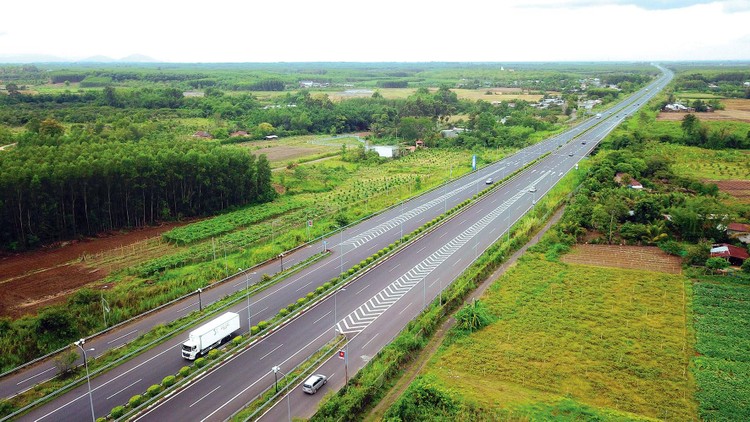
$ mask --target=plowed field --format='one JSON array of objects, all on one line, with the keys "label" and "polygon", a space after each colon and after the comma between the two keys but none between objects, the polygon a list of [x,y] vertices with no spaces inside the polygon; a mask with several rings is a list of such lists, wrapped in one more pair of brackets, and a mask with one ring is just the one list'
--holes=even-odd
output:
[{"label": "plowed field", "polygon": [[[699,120],[710,121],[737,121],[750,122],[750,100],[744,99],[724,99],[720,101],[725,105],[725,110],[717,110],[713,112],[705,112],[693,113]],[[687,113],[679,112],[660,112],[656,120],[671,121],[681,121]]]},{"label": "plowed field", "polygon": [[742,202],[746,203],[750,202],[750,180],[724,180],[722,181],[708,181],[711,183],[715,183],[721,191],[726,193],[736,198]]},{"label": "plowed field", "polygon": [[681,273],[681,262],[680,258],[669,255],[656,247],[623,246],[617,245],[577,245],[567,254],[561,257],[562,262],[595,266],[625,268],[679,274]]}]

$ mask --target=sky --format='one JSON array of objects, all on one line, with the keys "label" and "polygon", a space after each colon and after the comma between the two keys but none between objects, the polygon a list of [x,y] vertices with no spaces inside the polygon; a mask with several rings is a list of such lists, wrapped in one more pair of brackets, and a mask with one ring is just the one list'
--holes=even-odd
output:
[{"label": "sky", "polygon": [[449,61],[453,62],[592,61],[750,60],[750,0],[701,1],[697,0],[465,0],[458,1],[428,0],[244,0],[181,1],[165,0],[92,1],[88,0],[38,0],[27,2],[15,0],[3,3],[0,24],[0,62],[16,57],[52,56],[74,61],[100,55],[117,59],[136,54],[147,56],[161,62],[383,62]]}]

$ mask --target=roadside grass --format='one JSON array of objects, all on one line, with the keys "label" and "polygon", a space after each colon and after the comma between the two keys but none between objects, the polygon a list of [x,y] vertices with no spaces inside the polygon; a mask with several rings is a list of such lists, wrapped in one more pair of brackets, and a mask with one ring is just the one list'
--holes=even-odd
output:
[{"label": "roadside grass", "polygon": [[646,150],[649,154],[667,157],[672,161],[672,170],[679,176],[708,180],[725,180],[750,179],[750,156],[743,150],[713,150],[674,144],[650,142],[647,146]]},{"label": "roadside grass", "polygon": [[[688,368],[693,349],[688,323],[688,313],[691,291],[689,281],[683,276],[641,271],[574,265],[546,260],[541,250],[537,249],[523,256],[518,264],[495,283],[481,300],[499,320],[475,334],[455,332],[429,365],[426,374],[435,378],[442,389],[482,408],[497,408],[523,419],[531,419],[571,404],[578,408],[588,409],[607,420],[620,418],[620,412],[629,412],[636,418],[654,418],[674,420],[691,420],[696,418],[696,405],[693,399],[695,384]],[[605,416],[614,412],[616,417]]]},{"label": "roadside grass", "polygon": [[699,415],[702,420],[719,421],[729,421],[750,420],[750,356],[748,352],[750,348],[750,284],[746,278],[743,282],[735,278],[702,276],[696,279],[693,289],[696,342],[696,356],[693,360],[693,369],[698,389],[696,395],[699,406]]}]

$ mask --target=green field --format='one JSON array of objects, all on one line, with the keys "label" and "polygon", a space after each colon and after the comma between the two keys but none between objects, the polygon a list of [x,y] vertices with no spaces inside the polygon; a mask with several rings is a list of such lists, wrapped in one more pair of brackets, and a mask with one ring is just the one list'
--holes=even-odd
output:
[{"label": "green field", "polygon": [[496,322],[474,334],[458,337],[449,345],[442,348],[430,363],[426,373],[433,385],[487,417],[539,420],[553,418],[620,420],[643,419],[691,420],[696,418],[696,406],[693,400],[695,387],[688,365],[693,352],[687,312],[691,295],[689,281],[681,276],[651,272],[572,265],[546,261],[540,253],[530,253],[523,257],[518,265],[494,284],[482,300],[497,318]]},{"label": "green field", "polygon": [[650,155],[659,155],[669,158],[672,162],[672,170],[680,176],[708,180],[735,180],[750,179],[750,156],[746,150],[712,150],[675,144],[657,143],[649,143],[646,150]]},{"label": "green field", "polygon": [[737,284],[732,280],[725,277],[702,279],[694,285],[694,304],[696,343],[696,355],[693,368],[698,388],[697,395],[701,419],[713,421],[731,421],[750,420],[750,332],[750,287],[746,284]]}]

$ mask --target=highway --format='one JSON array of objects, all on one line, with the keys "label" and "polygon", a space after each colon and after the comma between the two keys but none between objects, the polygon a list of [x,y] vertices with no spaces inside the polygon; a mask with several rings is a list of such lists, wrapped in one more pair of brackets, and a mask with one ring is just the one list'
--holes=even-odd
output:
[{"label": "highway", "polygon": [[[326,239],[331,255],[251,298],[251,323],[270,318],[279,310],[370,255],[485,188],[484,181],[489,177],[499,180],[546,153],[550,155],[442,226],[403,250],[348,286],[245,351],[143,415],[142,420],[173,419],[202,420],[223,420],[272,382],[271,366],[278,365],[286,372],[334,336],[334,325],[349,338],[349,371],[350,377],[434,297],[523,214],[625,117],[658,92],[671,77],[668,73],[643,90],[617,105],[600,119],[592,118],[564,133],[527,148],[516,154],[362,222]],[[180,356],[179,345],[187,336],[187,328],[184,333],[92,380],[95,415],[105,416],[114,406],[122,404],[187,363]],[[127,341],[158,323],[172,320],[195,309],[195,298],[189,298],[86,343],[98,353]],[[23,416],[23,420],[87,420],[91,416],[85,384]],[[330,361],[320,369],[331,375],[331,380],[321,393],[308,397],[297,390],[292,390],[295,415],[310,415],[323,392],[344,384],[339,362]],[[13,382],[18,390],[44,377],[51,371],[40,366],[6,377],[0,382],[3,395],[13,394]],[[203,292],[203,304],[210,303],[246,286],[245,274]],[[298,250],[284,258],[285,267],[301,261],[323,249],[321,243]],[[276,273],[279,261],[257,268],[249,280],[255,283],[263,273]],[[241,331],[247,331],[247,306],[243,300],[230,310],[240,313]],[[588,130],[579,140],[575,137]]]}]

